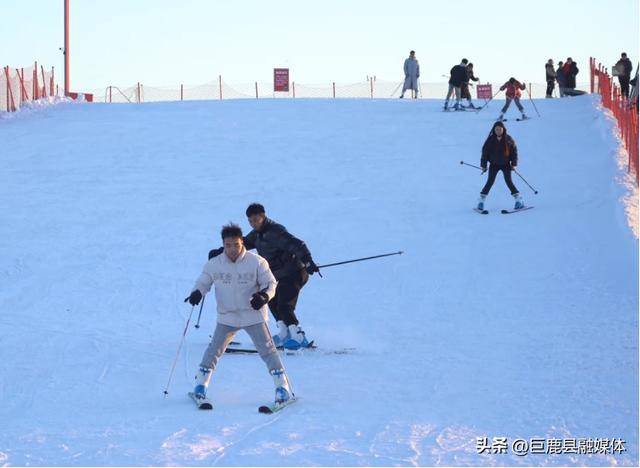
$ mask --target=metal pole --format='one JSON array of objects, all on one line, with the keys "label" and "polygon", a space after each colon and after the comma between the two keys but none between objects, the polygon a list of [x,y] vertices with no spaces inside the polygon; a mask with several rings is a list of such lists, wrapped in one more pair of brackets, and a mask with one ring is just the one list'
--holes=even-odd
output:
[{"label": "metal pole", "polygon": [[333,266],[341,265],[349,263],[357,262],[372,259],[389,256],[395,255],[399,255],[403,253],[403,251],[399,251],[397,252],[396,252],[384,254],[368,257],[361,258],[350,260],[334,263],[322,265],[318,265],[318,268],[325,268]]},{"label": "metal pole", "polygon": [[68,96],[70,91],[70,69],[69,36],[69,0],[64,0],[64,58],[65,62],[64,69],[65,70],[64,77],[64,88],[65,96]]},{"label": "metal pole", "polygon": [[194,310],[195,306],[192,306],[188,319],[186,323],[178,349],[173,364],[166,387],[164,391],[165,398],[168,394],[168,391],[175,369],[179,356],[182,347],[186,337],[189,328],[189,324]]}]

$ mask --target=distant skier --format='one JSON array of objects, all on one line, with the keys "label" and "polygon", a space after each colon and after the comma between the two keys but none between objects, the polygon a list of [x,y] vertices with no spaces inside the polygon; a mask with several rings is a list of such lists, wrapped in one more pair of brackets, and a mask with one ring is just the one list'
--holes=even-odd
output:
[{"label": "distant skier", "polygon": [[462,99],[466,99],[468,102],[468,107],[473,109],[477,108],[473,104],[471,95],[469,87],[470,85],[470,81],[479,81],[479,78],[474,76],[473,63],[468,63],[466,69],[467,74],[465,81],[463,81],[461,88],[461,95]]},{"label": "distant skier", "polygon": [[483,173],[487,171],[487,163],[489,163],[489,172],[487,182],[481,191],[477,206],[477,210],[484,210],[485,201],[494,182],[498,172],[502,171],[506,183],[515,201],[514,209],[517,210],[524,208],[524,202],[518,190],[513,183],[511,175],[511,171],[517,167],[518,161],[518,154],[516,144],[512,137],[508,134],[503,122],[499,121],[494,123],[491,131],[482,148],[481,163],[480,163]]},{"label": "distant skier", "polygon": [[415,56],[415,51],[411,50],[409,56],[404,63],[404,72],[405,78],[402,91],[400,98],[403,98],[406,90],[411,89],[413,99],[418,97],[419,86],[418,81],[420,75],[420,71],[419,64]]},{"label": "distant skier", "polygon": [[513,100],[521,113],[523,120],[529,118],[524,114],[524,109],[521,103],[520,104],[521,91],[526,89],[525,83],[521,83],[513,77],[512,77],[498,89],[502,90],[506,90],[506,102],[502,109],[500,114],[497,120],[504,120],[504,115],[510,106]]},{"label": "distant skier", "polygon": [[[266,217],[264,206],[255,202],[247,208],[246,215],[253,230],[243,239],[246,250],[256,249],[258,254],[266,259],[278,283],[275,295],[269,302],[269,308],[277,323],[279,331],[274,337],[274,341],[277,347],[283,346],[288,349],[296,349],[308,347],[310,343],[301,327],[295,313],[295,309],[300,291],[307,282],[310,275],[319,271],[305,243],[288,232],[285,227]],[[222,254],[223,248],[210,250],[209,259]]]},{"label": "distant skier", "polygon": [[444,105],[444,110],[448,110],[449,100],[455,91],[456,102],[453,108],[456,110],[465,110],[460,106],[461,94],[461,87],[465,80],[468,80],[467,69],[468,60],[464,57],[460,64],[453,66],[450,72],[449,86]]},{"label": "distant skier", "polygon": [[556,72],[554,68],[553,60],[549,59],[545,66],[545,73],[547,85],[546,92],[546,98],[553,98],[552,94],[555,86],[556,76]]},{"label": "distant skier", "polygon": [[615,65],[620,86],[621,90],[621,95],[624,97],[629,97],[629,86],[631,77],[631,73],[633,68],[632,64],[626,53],[622,53],[621,57]]},{"label": "distant skier", "polygon": [[566,76],[563,68],[564,66],[563,60],[558,62],[558,67],[556,71],[556,80],[558,84],[559,91],[559,95],[561,98],[566,96],[567,82]]},{"label": "distant skier", "polygon": [[266,304],[274,296],[276,289],[276,281],[265,259],[246,250],[243,244],[243,237],[241,228],[233,223],[222,227],[223,254],[211,259],[205,264],[192,292],[185,300],[195,307],[214,285],[217,305],[217,322],[213,337],[204,354],[197,373],[193,397],[200,408],[212,409],[206,397],[206,391],[217,363],[235,334],[242,329],[248,333],[274,380],[276,388],[276,404],[286,403],[292,396],[290,385],[282,363],[267,326],[267,315]]}]

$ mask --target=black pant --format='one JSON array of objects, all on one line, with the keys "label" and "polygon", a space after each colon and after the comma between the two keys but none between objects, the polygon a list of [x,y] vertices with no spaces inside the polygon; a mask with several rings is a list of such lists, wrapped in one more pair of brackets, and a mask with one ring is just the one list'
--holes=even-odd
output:
[{"label": "black pant", "polygon": [[506,183],[511,192],[512,195],[518,193],[518,189],[515,186],[512,181],[511,174],[511,168],[508,166],[497,166],[492,164],[489,168],[488,180],[480,193],[487,196],[491,188],[495,181],[497,175],[499,171],[502,171]]},{"label": "black pant", "polygon": [[630,77],[626,76],[618,75],[621,91],[621,95],[625,97],[629,97],[629,89]]},{"label": "black pant", "polygon": [[299,292],[308,280],[308,273],[303,269],[291,275],[280,278],[278,282],[275,295],[268,304],[270,310],[276,321],[283,321],[287,326],[292,325],[298,325],[299,323],[294,311],[297,303]]},{"label": "black pant", "polygon": [[551,97],[554,89],[555,85],[554,81],[547,81],[547,83],[546,96]]}]

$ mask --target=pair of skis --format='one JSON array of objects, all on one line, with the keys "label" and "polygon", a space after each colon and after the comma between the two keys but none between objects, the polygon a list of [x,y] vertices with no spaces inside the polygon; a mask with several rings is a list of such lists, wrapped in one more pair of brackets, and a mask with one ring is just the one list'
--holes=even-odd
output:
[{"label": "pair of skis", "polygon": [[[511,210],[503,209],[501,211],[502,214],[510,214],[528,210],[535,208],[532,206],[525,206],[525,207],[518,209]],[[474,208],[474,211],[480,214],[486,215],[489,214],[489,210],[481,210],[477,208]]]},{"label": "pair of skis", "polygon": [[[272,414],[280,411],[286,407],[296,402],[297,398],[293,395],[289,400],[283,403],[276,403],[269,405],[263,405],[258,407],[258,412],[264,414]],[[188,396],[194,401],[198,409],[203,410],[212,410],[213,406],[212,402],[207,398],[202,396],[198,396],[193,392],[188,392]]]}]

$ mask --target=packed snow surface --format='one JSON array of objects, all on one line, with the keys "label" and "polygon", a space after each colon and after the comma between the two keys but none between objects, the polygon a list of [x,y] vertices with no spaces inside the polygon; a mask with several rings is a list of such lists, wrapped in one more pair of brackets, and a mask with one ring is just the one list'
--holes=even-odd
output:
[{"label": "packed snow surface", "polygon": [[[601,111],[596,96],[536,101],[540,118],[529,100],[523,102],[532,120],[516,123],[514,107],[505,125],[519,147],[521,174],[540,192],[536,196],[517,175],[514,181],[533,210],[506,216],[499,211],[514,205],[500,174],[487,201],[488,216],[471,211],[486,177],[459,161],[479,165],[480,149],[503,102],[496,100],[481,112],[441,112],[441,101],[383,100],[285,100],[185,102],[117,105],[68,103],[20,112],[0,120],[0,422],[0,465],[191,465],[326,466],[499,465],[638,465],[638,242],[626,220],[624,173],[616,161],[619,148],[611,120]],[[199,412],[186,395],[215,323],[214,298],[207,296],[200,329],[195,329],[196,307],[167,398],[162,395],[191,307],[184,303],[211,249],[220,245],[220,226],[232,220],[248,231],[244,210],[253,201],[263,202],[270,216],[306,242],[318,264],[403,250],[403,255],[329,268],[312,277],[301,293],[297,312],[307,335],[319,345],[316,351],[282,356],[299,402],[274,416],[259,415],[256,407],[273,400],[273,384],[262,361],[256,355],[224,355],[208,390],[215,410]],[[510,445],[516,439],[624,439],[623,453],[515,455]],[[506,437],[510,447],[505,454],[478,453],[478,439]],[[355,347],[347,355],[332,352]]]}]

